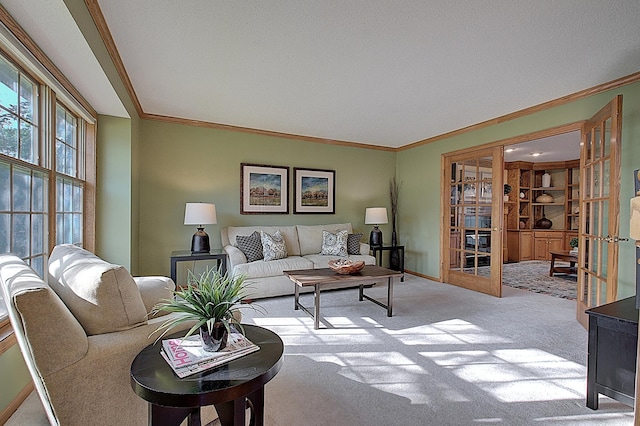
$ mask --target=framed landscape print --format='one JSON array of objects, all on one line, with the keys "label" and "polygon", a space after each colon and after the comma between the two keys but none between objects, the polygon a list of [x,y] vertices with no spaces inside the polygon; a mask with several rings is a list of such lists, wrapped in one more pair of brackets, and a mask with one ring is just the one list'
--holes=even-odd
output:
[{"label": "framed landscape print", "polygon": [[335,214],[335,171],[330,170],[308,169],[294,168],[294,213],[299,214],[309,213],[316,214]]},{"label": "framed landscape print", "polygon": [[289,167],[252,164],[241,163],[241,193],[240,214],[289,214]]}]

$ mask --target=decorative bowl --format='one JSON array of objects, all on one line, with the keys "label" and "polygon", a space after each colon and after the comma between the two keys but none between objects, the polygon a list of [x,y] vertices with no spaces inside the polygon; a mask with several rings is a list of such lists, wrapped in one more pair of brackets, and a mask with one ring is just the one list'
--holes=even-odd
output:
[{"label": "decorative bowl", "polygon": [[543,193],[536,198],[536,202],[541,203],[552,203],[554,200],[553,196],[550,195],[546,193]]},{"label": "decorative bowl", "polygon": [[328,262],[328,266],[333,270],[339,274],[353,274],[358,272],[363,269],[365,265],[364,261],[356,261],[341,259],[336,259]]}]

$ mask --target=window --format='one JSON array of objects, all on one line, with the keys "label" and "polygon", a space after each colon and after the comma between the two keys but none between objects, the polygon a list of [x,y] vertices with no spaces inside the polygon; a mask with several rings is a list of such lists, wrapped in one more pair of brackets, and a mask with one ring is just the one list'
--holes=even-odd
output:
[{"label": "window", "polygon": [[[84,216],[86,177],[87,128],[94,125],[57,98],[56,88],[44,83],[18,65],[13,59],[0,51],[0,253],[11,252],[23,258],[41,277],[45,278],[47,261],[50,248],[57,244],[69,243],[84,246],[84,232],[88,220],[93,224],[94,217],[88,218]],[[6,309],[0,293],[0,323],[6,320]],[[94,170],[89,176],[95,176]]]}]

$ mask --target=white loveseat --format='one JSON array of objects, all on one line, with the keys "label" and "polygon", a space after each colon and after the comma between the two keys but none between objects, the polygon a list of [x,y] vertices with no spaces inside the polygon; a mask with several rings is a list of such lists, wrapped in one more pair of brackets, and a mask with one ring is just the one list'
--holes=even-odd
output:
[{"label": "white loveseat", "polygon": [[[333,233],[347,229],[349,235],[353,233],[351,222],[341,224],[313,225],[267,226],[228,227],[221,230],[221,239],[224,249],[228,255],[228,272],[234,276],[244,274],[250,287],[248,291],[250,298],[263,298],[277,296],[294,294],[294,284],[282,272],[288,270],[327,268],[330,260],[342,258],[338,256],[321,254],[323,243],[323,230]],[[265,261],[261,259],[249,262],[243,251],[238,248],[236,236],[246,237],[256,232],[262,231],[273,236],[279,230],[285,242],[288,256],[282,259]],[[350,254],[346,257],[354,261],[363,261],[367,264],[371,265],[375,264],[375,258],[369,254],[369,244],[359,242],[360,254]]]}]

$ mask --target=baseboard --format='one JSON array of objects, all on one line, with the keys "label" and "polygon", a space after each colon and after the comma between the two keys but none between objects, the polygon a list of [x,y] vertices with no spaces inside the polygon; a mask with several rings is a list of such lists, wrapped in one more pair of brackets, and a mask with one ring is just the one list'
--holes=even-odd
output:
[{"label": "baseboard", "polygon": [[431,276],[413,271],[405,269],[404,272],[405,273],[413,275],[426,279],[437,282],[442,282],[440,278]]},{"label": "baseboard", "polygon": [[34,385],[33,381],[30,381],[16,396],[2,412],[0,412],[0,425],[4,425],[20,406],[24,402],[34,389]]}]

